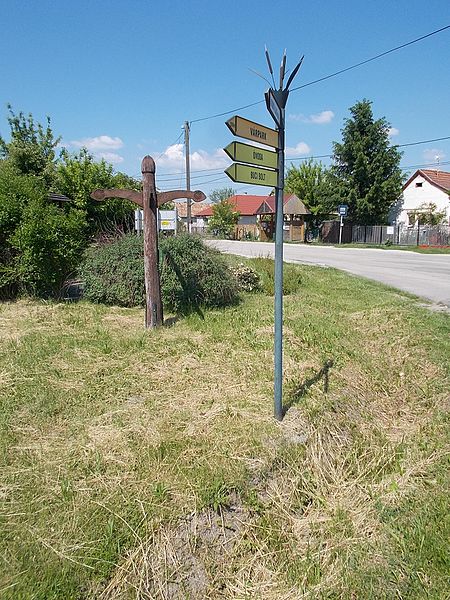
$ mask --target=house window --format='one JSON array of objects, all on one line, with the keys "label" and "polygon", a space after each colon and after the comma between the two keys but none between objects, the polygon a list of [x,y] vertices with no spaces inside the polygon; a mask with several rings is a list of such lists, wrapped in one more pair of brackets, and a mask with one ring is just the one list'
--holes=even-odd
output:
[{"label": "house window", "polygon": [[416,182],[415,187],[421,187],[423,186],[423,182]]}]

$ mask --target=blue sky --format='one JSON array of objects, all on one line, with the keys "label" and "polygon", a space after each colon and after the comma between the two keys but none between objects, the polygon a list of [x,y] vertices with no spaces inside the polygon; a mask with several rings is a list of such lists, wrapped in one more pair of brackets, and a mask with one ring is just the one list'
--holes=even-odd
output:
[{"label": "blue sky", "polygon": [[[0,133],[8,135],[6,103],[11,102],[16,111],[31,112],[41,122],[49,114],[55,131],[72,151],[84,144],[97,156],[113,161],[115,168],[137,176],[142,156],[149,153],[157,160],[157,180],[162,190],[183,186],[182,126],[185,120],[193,121],[262,99],[267,84],[250,71],[250,67],[267,75],[263,49],[267,43],[277,70],[283,49],[287,48],[289,68],[305,53],[304,64],[293,86],[309,82],[450,24],[450,5],[448,1],[384,0],[360,2],[348,0],[322,2],[245,0],[238,2],[201,1],[101,0],[0,0],[0,76]],[[392,142],[399,144],[450,136],[450,28],[443,32],[366,65],[291,94],[287,108],[287,157],[331,154],[333,141],[338,141],[349,107],[362,98],[372,99],[375,117],[385,116],[393,128]],[[231,115],[191,123],[192,186],[207,191],[232,184],[222,172],[230,163],[220,150],[233,139],[224,122]],[[402,166],[433,164],[439,155],[442,169],[450,171],[450,140],[404,148]],[[271,120],[262,104],[237,113],[270,126]],[[234,184],[239,192],[266,193],[267,189]]]}]

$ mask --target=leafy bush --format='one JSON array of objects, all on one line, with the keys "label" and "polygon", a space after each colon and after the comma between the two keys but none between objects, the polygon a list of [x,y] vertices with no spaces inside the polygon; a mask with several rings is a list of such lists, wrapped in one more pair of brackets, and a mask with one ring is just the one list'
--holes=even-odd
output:
[{"label": "leafy bush", "polygon": [[129,234],[121,237],[111,243],[100,246],[92,246],[86,251],[84,260],[80,269],[80,276],[84,282],[84,297],[93,302],[123,306],[127,307],[145,305],[143,249],[143,241],[141,237]]},{"label": "leafy bush", "polygon": [[240,262],[237,266],[232,268],[231,270],[237,282],[239,289],[243,291],[250,292],[258,291],[261,289],[260,282],[260,278],[257,272],[251,267]]},{"label": "leafy bush", "polygon": [[[264,292],[268,295],[274,295],[275,281],[274,272],[275,264],[273,259],[267,258],[253,258],[248,261],[249,263],[259,275],[261,280],[261,286]],[[301,275],[298,268],[294,265],[287,263],[283,263],[283,294],[287,295],[295,293],[301,288]]]},{"label": "leafy bush", "polygon": [[[224,306],[236,302],[238,298],[237,286],[230,270],[220,253],[204,245],[201,239],[191,236],[182,235],[173,237],[162,238],[160,242],[161,290],[164,307],[179,313],[187,312],[199,306],[216,307]],[[94,302],[124,306],[144,305],[145,301],[143,255],[143,238],[135,235],[127,235],[106,246],[89,248],[80,273],[85,285],[84,297]]]},{"label": "leafy bush", "polygon": [[160,248],[162,254],[161,289],[163,302],[167,307],[176,312],[186,312],[200,305],[208,307],[220,307],[235,303],[238,299],[238,291],[236,283],[225,260],[218,251],[205,245],[199,237],[183,235],[172,237],[162,238]]},{"label": "leafy bush", "polygon": [[86,228],[84,212],[74,209],[64,211],[54,205],[49,205],[46,200],[37,199],[31,201],[23,212],[21,222],[10,239],[11,246],[16,253],[11,267],[11,271],[17,283],[19,291],[40,296],[58,295],[64,281],[78,266],[81,254],[86,244]]}]

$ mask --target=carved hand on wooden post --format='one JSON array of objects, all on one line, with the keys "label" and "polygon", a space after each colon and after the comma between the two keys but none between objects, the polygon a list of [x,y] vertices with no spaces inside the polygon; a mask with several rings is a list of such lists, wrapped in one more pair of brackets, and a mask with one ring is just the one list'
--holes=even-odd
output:
[{"label": "carved hand on wooden post", "polygon": [[149,155],[142,160],[141,168],[143,179],[143,192],[125,189],[96,189],[91,194],[92,198],[99,201],[108,198],[123,198],[133,202],[143,209],[144,217],[144,270],[146,297],[145,328],[153,328],[163,324],[163,316],[158,265],[158,254],[157,207],[179,198],[186,198],[198,203],[206,198],[205,194],[200,191],[176,190],[164,192],[156,192],[155,173],[156,168],[154,160]]}]

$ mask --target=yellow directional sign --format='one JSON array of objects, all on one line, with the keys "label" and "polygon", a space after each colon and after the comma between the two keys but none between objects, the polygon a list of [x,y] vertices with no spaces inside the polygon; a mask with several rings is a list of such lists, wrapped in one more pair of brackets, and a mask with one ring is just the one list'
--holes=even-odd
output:
[{"label": "yellow directional sign", "polygon": [[261,143],[262,144],[276,148],[279,148],[279,141],[278,132],[265,126],[259,124],[248,120],[236,115],[227,121],[226,124],[233,134],[240,137]]},{"label": "yellow directional sign", "polygon": [[224,171],[234,182],[246,183],[254,185],[261,185],[273,187],[277,186],[277,171],[245,165],[237,163],[234,163]]},{"label": "yellow directional sign", "polygon": [[277,167],[277,153],[273,151],[234,141],[229,144],[224,150],[232,160],[264,167],[275,168]]}]

